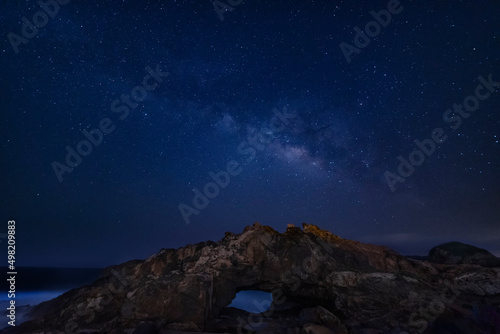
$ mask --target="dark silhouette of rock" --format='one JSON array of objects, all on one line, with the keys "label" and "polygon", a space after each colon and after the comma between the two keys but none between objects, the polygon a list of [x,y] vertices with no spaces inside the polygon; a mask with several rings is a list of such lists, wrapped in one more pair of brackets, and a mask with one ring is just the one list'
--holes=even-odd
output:
[{"label": "dark silhouette of rock", "polygon": [[[107,268],[100,279],[88,286],[72,290],[52,300],[34,307],[32,314],[33,320],[1,333],[33,333],[37,332],[66,333],[131,333],[137,331],[168,333],[191,332],[262,333],[388,333],[413,332],[441,333],[438,329],[444,322],[453,330],[466,321],[478,334],[485,330],[496,331],[494,317],[500,313],[500,268],[485,268],[471,265],[449,266],[409,259],[387,248],[344,239],[313,225],[303,224],[303,229],[289,225],[285,233],[279,233],[270,227],[256,223],[245,228],[242,234],[227,233],[219,242],[204,242],[175,249],[165,249],[143,261],[131,261]],[[273,301],[269,309],[263,307],[262,313],[254,314],[228,307],[237,292],[243,290],[260,290],[273,293]]]},{"label": "dark silhouette of rock", "polygon": [[140,324],[139,325],[132,333],[133,334],[160,334],[159,330],[156,327],[154,323],[149,322],[145,322]]},{"label": "dark silhouette of rock", "polygon": [[428,256],[430,262],[442,264],[475,264],[488,267],[500,266],[500,259],[495,256],[486,250],[470,245],[459,242],[451,242],[442,244],[431,249]]}]

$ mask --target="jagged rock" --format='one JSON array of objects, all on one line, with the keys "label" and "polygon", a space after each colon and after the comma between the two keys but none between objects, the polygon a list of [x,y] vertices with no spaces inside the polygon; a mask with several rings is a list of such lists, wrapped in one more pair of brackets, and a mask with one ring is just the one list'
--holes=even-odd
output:
[{"label": "jagged rock", "polygon": [[308,325],[312,324],[321,325],[333,330],[337,334],[348,334],[347,330],[339,318],[329,311],[323,307],[320,306],[312,308],[306,308],[301,311],[300,316],[300,320],[304,325]]},{"label": "jagged rock", "polygon": [[315,324],[308,324],[303,327],[306,333],[309,334],[335,334],[337,333],[333,331],[327,327]]},{"label": "jagged rock", "polygon": [[449,242],[432,248],[429,253],[428,258],[430,262],[442,264],[450,264],[454,265],[459,264],[475,264],[488,267],[500,266],[500,258],[498,258],[486,250],[470,245],[459,242]]},{"label": "jagged rock", "polygon": [[[488,312],[498,312],[500,303],[500,268],[484,268],[470,265],[446,266],[408,259],[387,248],[344,239],[313,225],[303,224],[303,229],[290,225],[284,233],[279,233],[270,227],[257,224],[245,228],[242,234],[227,233],[220,242],[204,242],[175,249],[164,249],[144,261],[131,261],[107,269],[99,280],[91,285],[70,291],[57,298],[34,307],[32,314],[33,320],[1,333],[32,333],[36,331],[77,333],[79,329],[93,330],[102,333],[131,333],[145,322],[154,324],[154,329],[167,333],[179,330],[243,333],[254,331],[281,333],[303,333],[308,330],[357,333],[387,333],[405,331],[412,333],[423,328],[429,331],[450,312],[450,308],[458,305],[489,306]],[[259,290],[272,292],[273,301],[269,310],[257,315],[228,308],[236,293],[242,290]],[[483,322],[480,326],[492,326]]]},{"label": "jagged rock", "polygon": [[193,322],[189,322],[185,323],[171,323],[166,326],[166,328],[179,331],[184,331],[184,332],[188,331],[199,332],[200,330],[200,328]]}]

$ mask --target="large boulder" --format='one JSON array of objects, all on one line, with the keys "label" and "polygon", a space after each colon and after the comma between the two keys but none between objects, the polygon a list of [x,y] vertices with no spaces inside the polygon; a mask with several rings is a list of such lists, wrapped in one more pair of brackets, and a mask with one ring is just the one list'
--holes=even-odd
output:
[{"label": "large boulder", "polygon": [[498,258],[485,249],[480,248],[459,242],[451,242],[442,244],[431,249],[428,256],[428,260],[433,263],[457,265],[458,264],[473,264],[489,267],[500,266],[500,258]]}]

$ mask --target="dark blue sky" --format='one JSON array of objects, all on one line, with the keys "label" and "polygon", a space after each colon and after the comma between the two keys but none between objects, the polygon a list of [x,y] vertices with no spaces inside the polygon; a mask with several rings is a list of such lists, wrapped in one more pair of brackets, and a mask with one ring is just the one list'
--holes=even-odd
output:
[{"label": "dark blue sky", "polygon": [[[474,2],[401,1],[399,6],[393,1],[279,1],[267,2],[245,1],[219,17],[211,1],[60,1],[58,10],[51,4],[44,15],[36,1],[1,2],[0,101],[2,117],[0,132],[1,163],[0,221],[7,232],[7,220],[17,220],[17,265],[66,266],[102,266],[151,255],[161,249],[221,238],[225,231],[241,232],[243,227],[257,221],[283,231],[288,223],[313,223],[345,238],[390,246],[405,254],[426,254],[433,245],[453,240],[471,243],[500,255],[500,91],[494,82],[500,82],[500,4],[496,1]],[[397,172],[401,159],[415,163],[411,175]],[[374,21],[373,10],[385,26],[375,23],[354,42],[357,27],[364,32],[366,23]],[[442,143],[428,142],[435,128],[442,129]],[[340,44],[360,47],[346,59]],[[416,140],[426,143],[429,155],[417,152]],[[389,187],[385,172],[391,172],[394,188]],[[80,155],[66,160],[68,150]],[[453,106],[468,103],[462,110]],[[207,193],[192,200],[197,192]],[[218,186],[212,179],[219,174]],[[387,7],[393,12],[389,21]]]}]

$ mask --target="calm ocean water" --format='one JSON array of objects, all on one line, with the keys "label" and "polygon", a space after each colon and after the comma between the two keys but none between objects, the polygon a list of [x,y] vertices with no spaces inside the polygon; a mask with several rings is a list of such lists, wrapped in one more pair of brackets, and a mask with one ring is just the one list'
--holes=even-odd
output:
[{"label": "calm ocean water", "polygon": [[[32,306],[51,299],[55,298],[68,290],[64,290],[62,291],[36,291],[16,292],[15,295],[16,317],[16,326],[27,320],[26,313],[27,309],[21,306],[31,305]],[[7,294],[3,294],[0,298],[0,308],[2,311],[2,320],[0,323],[0,328],[8,327],[7,321],[9,321],[7,317],[7,307],[9,307],[10,301],[7,296]]]},{"label": "calm ocean water", "polygon": [[[102,269],[84,268],[18,268],[16,278],[15,307],[16,305],[16,326],[27,320],[26,313],[27,309],[22,307],[28,305],[32,306],[54,298],[70,290],[94,282],[99,276]],[[7,291],[10,290],[4,281],[0,285],[2,291],[0,295],[0,308],[2,311],[2,319],[0,322],[0,328],[8,327],[7,308],[10,302]]]}]

